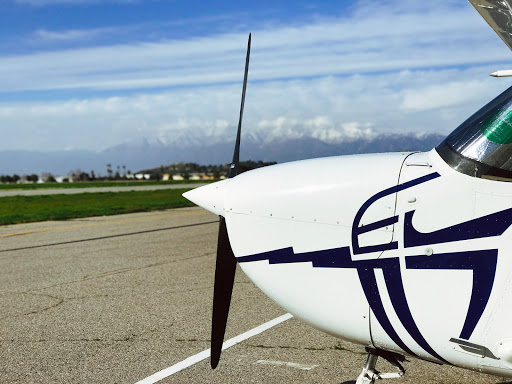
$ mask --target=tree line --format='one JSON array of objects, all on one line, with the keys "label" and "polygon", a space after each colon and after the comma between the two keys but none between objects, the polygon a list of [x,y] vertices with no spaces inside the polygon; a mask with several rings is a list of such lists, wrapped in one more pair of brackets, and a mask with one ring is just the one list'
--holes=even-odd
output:
[{"label": "tree line", "polygon": [[[210,175],[217,179],[227,176],[230,168],[230,164],[213,165],[202,165],[194,163],[175,163],[167,166],[161,165],[160,167],[143,170],[137,173],[147,174],[151,175],[151,179],[161,180],[164,174],[175,175],[181,175],[187,180],[191,174],[200,173]],[[124,180],[133,178],[130,170],[124,165],[118,165],[114,168],[110,163],[106,165],[106,176],[98,176],[92,169],[89,173],[78,169],[73,171],[69,171],[66,176],[62,178],[62,182],[80,182],[91,181],[114,180]],[[56,182],[58,177],[49,172],[43,172],[40,177],[36,174],[24,175],[21,176],[17,174],[9,175],[0,175],[0,183],[18,183],[22,182],[35,183],[40,180],[47,183]],[[240,162],[240,173],[250,170],[270,165],[276,164],[276,162],[252,161],[248,161]]]}]

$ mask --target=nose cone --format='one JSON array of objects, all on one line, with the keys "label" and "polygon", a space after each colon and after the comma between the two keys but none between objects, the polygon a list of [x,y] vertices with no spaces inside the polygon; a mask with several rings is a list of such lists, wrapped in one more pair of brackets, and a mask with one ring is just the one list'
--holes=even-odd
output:
[{"label": "nose cone", "polygon": [[227,180],[223,180],[221,181],[197,188],[184,193],[183,196],[190,201],[207,210],[215,214],[219,215],[223,215],[224,209],[224,195],[225,187]]}]

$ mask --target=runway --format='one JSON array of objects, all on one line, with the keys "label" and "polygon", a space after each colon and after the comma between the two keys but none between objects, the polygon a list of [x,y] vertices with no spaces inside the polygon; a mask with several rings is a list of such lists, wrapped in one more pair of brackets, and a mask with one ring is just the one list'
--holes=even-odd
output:
[{"label": "runway", "polygon": [[206,184],[202,183],[190,183],[186,184],[175,184],[153,185],[140,185],[124,186],[102,187],[82,187],[78,184],[76,188],[60,188],[38,189],[22,189],[0,190],[0,197],[15,196],[53,195],[58,194],[70,194],[87,193],[110,192],[148,191],[170,189],[189,189],[199,187]]},{"label": "runway", "polygon": [[[218,223],[217,217],[199,208],[186,208],[167,211],[6,226],[0,227],[0,383],[136,383],[209,348],[211,307]],[[219,367],[213,372],[206,358],[159,381],[166,383],[352,383],[362,370],[366,357],[363,347],[339,340],[315,330],[296,319],[291,318],[224,351]],[[230,339],[287,313],[263,294],[238,269],[226,338]],[[431,383],[461,384],[474,383],[480,384],[503,383],[507,380],[450,367],[435,365],[413,360],[405,365],[408,373],[396,383],[406,384]],[[379,361],[379,370],[393,369]]]}]

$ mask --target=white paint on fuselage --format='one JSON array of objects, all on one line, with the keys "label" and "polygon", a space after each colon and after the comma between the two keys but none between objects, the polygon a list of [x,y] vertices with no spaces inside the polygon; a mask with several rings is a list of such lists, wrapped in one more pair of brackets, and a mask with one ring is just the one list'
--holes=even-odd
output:
[{"label": "white paint on fuselage", "polygon": [[[407,212],[414,211],[412,225],[419,233],[429,233],[508,209],[512,206],[512,183],[475,178],[457,172],[449,167],[433,149],[430,153],[405,153],[351,156],[309,160],[268,167],[245,173],[224,182],[222,196],[215,194],[215,203],[222,202],[231,245],[235,255],[240,257],[292,247],[295,254],[348,247],[352,261],[397,258],[407,303],[415,325],[436,354],[456,365],[488,373],[512,377],[512,365],[491,357],[492,353],[506,353],[511,348],[500,346],[512,337],[510,323],[512,316],[512,227],[500,236],[404,247],[404,219]],[[241,263],[242,269],[270,298],[294,315],[315,327],[332,335],[364,345],[372,345],[400,353],[404,353],[385,331],[370,308],[356,268],[314,268],[311,262],[271,264],[265,260]],[[474,277],[471,269],[406,269],[406,258],[417,256],[434,257],[438,254],[498,249],[498,259],[493,288],[486,306],[468,341],[488,349],[491,355],[485,356],[466,351],[449,339],[460,338],[472,294]],[[397,223],[387,228],[377,228],[358,236],[360,246],[396,243],[397,248],[355,255],[352,240],[354,218],[365,202],[382,191],[436,172],[438,177],[385,196],[368,207],[357,226],[369,224],[397,216]],[[385,312],[398,336],[415,355],[428,360],[436,360],[409,332],[394,308],[382,270],[375,268],[377,285]]]}]

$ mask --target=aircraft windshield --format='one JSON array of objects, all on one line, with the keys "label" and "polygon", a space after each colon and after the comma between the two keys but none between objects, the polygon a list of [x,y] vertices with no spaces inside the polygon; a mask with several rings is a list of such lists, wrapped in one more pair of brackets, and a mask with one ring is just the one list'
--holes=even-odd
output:
[{"label": "aircraft windshield", "polygon": [[462,124],[439,145],[436,149],[441,156],[447,163],[458,171],[472,176],[505,181],[512,181],[512,86],[481,109]]}]

